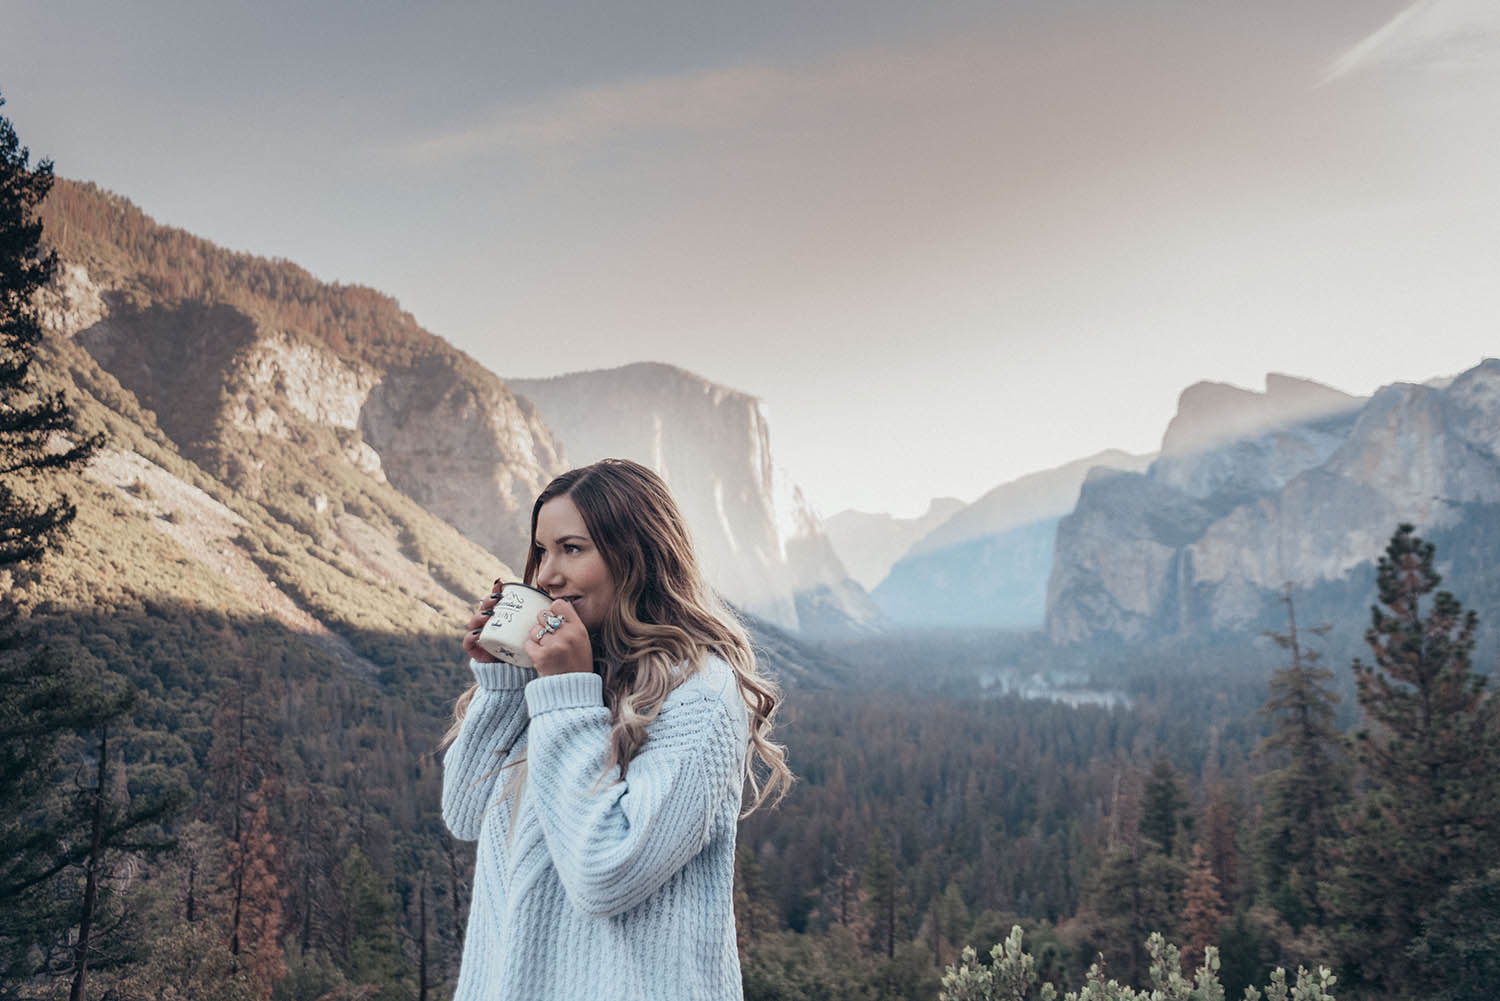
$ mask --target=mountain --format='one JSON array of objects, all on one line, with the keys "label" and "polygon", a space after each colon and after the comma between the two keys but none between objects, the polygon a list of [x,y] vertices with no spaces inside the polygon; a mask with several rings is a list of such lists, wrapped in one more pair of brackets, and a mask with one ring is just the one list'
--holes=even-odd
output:
[{"label": "mountain", "polygon": [[691,530],[705,570],[728,600],[782,628],[823,635],[862,631],[873,626],[880,616],[861,587],[847,574],[817,517],[800,492],[773,463],[769,429],[758,399],[667,364],[641,363],[615,369],[581,372],[540,380],[511,380],[510,384],[566,442],[569,462],[577,466],[606,457],[631,458],[653,468],[669,483]]},{"label": "mountain", "polygon": [[420,326],[390,298],[367,288],[323,284],[293,264],[228,252],[181,230],[158,226],[130,203],[93,187],[60,181],[44,207],[43,222],[68,268],[58,291],[84,327],[56,327],[85,347],[98,364],[157,417],[161,428],[189,458],[253,499],[350,470],[390,485],[489,550],[514,561],[524,555],[530,499],[561,468],[561,445],[531,407],[517,401],[498,377]]},{"label": "mountain", "polygon": [[[1495,569],[1481,542],[1500,531],[1500,361],[1488,360],[1445,385],[1390,384],[1365,401],[1282,377],[1269,379],[1263,401],[1201,385],[1186,391],[1159,460],[1144,473],[1089,476],[1076,508],[1058,527],[1056,563],[1049,583],[1046,631],[1056,644],[1156,640],[1255,631],[1280,625],[1279,593],[1288,582],[1307,605],[1307,620],[1360,621],[1373,593],[1373,564],[1400,521],[1411,521],[1438,549],[1453,588],[1472,603],[1496,594]],[[1209,398],[1231,400],[1230,417],[1207,405]],[[1215,430],[1228,426],[1246,435],[1228,439]],[[1267,418],[1245,424],[1240,418],[1250,410]]]},{"label": "mountain", "polygon": [[915,626],[975,626],[1012,629],[1039,628],[1044,618],[1046,590],[1053,560],[1053,541],[1058,520],[1073,508],[1086,474],[1092,468],[1142,469],[1152,458],[1111,450],[1052,469],[1028,475],[1001,485],[952,515],[911,546],[871,595],[881,610],[894,622]]},{"label": "mountain", "polygon": [[[562,441],[532,406],[481,366],[420,326],[391,299],[367,288],[323,284],[295,265],[226,251],[180,230],[158,225],[128,201],[90,186],[60,179],[42,210],[46,241],[60,254],[59,273],[37,302],[48,340],[37,370],[44,384],[66,391],[86,427],[106,430],[109,444],[67,488],[80,509],[76,531],[62,554],[6,584],[28,615],[73,623],[90,609],[171,608],[174,616],[227,618],[290,656],[379,685],[422,679],[438,705],[457,691],[453,631],[496,577],[515,575],[525,551],[531,501],[547,480],[564,468]],[[806,687],[819,687],[838,666],[783,635],[760,632],[769,668]],[[215,655],[186,634],[175,657],[202,660]]]},{"label": "mountain", "polygon": [[825,528],[834,548],[854,579],[867,590],[872,590],[882,582],[895,563],[915,542],[966,505],[956,498],[934,498],[921,516],[903,519],[887,514],[845,510],[825,519]]}]

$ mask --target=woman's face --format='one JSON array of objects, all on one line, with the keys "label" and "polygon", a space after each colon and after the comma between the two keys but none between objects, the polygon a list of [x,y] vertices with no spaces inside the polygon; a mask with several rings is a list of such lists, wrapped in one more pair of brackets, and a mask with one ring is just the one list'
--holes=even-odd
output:
[{"label": "woman's face", "polygon": [[615,586],[606,563],[589,534],[582,515],[568,496],[559,496],[545,503],[538,512],[534,545],[537,551],[537,566],[534,584],[554,597],[570,601],[583,626],[592,631],[598,629],[615,599]]}]

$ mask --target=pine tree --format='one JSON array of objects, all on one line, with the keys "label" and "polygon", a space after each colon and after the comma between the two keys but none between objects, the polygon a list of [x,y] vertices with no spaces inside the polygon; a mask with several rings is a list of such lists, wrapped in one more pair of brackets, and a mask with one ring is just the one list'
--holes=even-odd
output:
[{"label": "pine tree", "polygon": [[[169,788],[133,799],[110,754],[131,732],[123,723],[134,704],[135,695],[117,679],[52,655],[21,627],[17,609],[8,601],[0,607],[0,998],[9,997],[41,971],[70,977],[72,997],[83,997],[91,968],[118,961],[128,952],[121,902],[111,893],[115,867],[133,868],[139,857],[167,847],[154,828],[181,805],[181,791]],[[41,252],[42,226],[35,213],[52,186],[52,164],[44,159],[34,169],[9,120],[0,115],[0,568],[34,563],[57,543],[77,512],[67,498],[47,490],[49,477],[83,464],[103,440],[98,436],[80,438],[63,395],[39,391],[30,369],[43,339],[33,297],[56,269],[55,255]],[[94,775],[93,786],[80,785],[76,776]]]},{"label": "pine tree", "polygon": [[[1327,687],[1333,672],[1317,666],[1320,652],[1304,648],[1297,624],[1290,586],[1283,595],[1288,617],[1288,632],[1268,634],[1289,655],[1290,663],[1274,672],[1270,682],[1270,696],[1261,711],[1272,719],[1273,731],[1256,750],[1257,756],[1281,758],[1281,766],[1262,777],[1263,807],[1259,863],[1264,898],[1295,931],[1308,924],[1320,925],[1325,919],[1318,885],[1330,876],[1332,844],[1340,835],[1336,811],[1350,799],[1350,778],[1343,752],[1343,738],[1335,726],[1336,693]],[[1322,637],[1330,628],[1324,624],[1305,631]]]},{"label": "pine tree", "polygon": [[1500,704],[1486,690],[1486,680],[1470,666],[1478,619],[1449,592],[1436,590],[1442,581],[1434,566],[1434,546],[1414,535],[1412,526],[1404,523],[1395,533],[1376,569],[1379,597],[1366,638],[1374,663],[1354,662],[1358,700],[1371,727],[1357,735],[1358,759],[1373,792],[1355,818],[1330,892],[1330,908],[1336,912],[1338,941],[1350,969],[1373,988],[1398,996],[1422,987],[1428,994],[1442,990],[1430,970],[1415,960],[1413,949],[1444,900],[1464,881],[1482,877],[1500,849],[1500,795],[1494,777],[1500,765]]},{"label": "pine tree", "polygon": [[1141,836],[1155,843],[1163,854],[1171,856],[1178,825],[1179,814],[1186,802],[1179,785],[1177,772],[1166,758],[1157,758],[1143,790],[1140,829]]},{"label": "pine tree", "polygon": [[865,871],[865,881],[869,891],[869,908],[872,920],[872,945],[876,951],[884,953],[889,958],[894,957],[897,936],[898,888],[899,873],[882,837],[877,832],[871,845]]},{"label": "pine tree", "polygon": [[336,879],[339,895],[338,957],[350,981],[384,988],[380,996],[392,994],[397,986],[403,964],[397,928],[397,907],[388,883],[374,868],[362,850],[356,845],[350,847],[339,867]]},{"label": "pine tree", "polygon": [[74,419],[61,393],[38,394],[29,371],[42,337],[32,297],[50,278],[56,266],[55,254],[40,251],[42,225],[34,215],[53,184],[52,162],[44,160],[29,168],[29,150],[21,146],[10,120],[0,115],[0,566],[36,560],[76,515],[76,508],[64,497],[36,500],[37,482],[48,473],[80,465],[100,445],[99,436],[70,441],[75,432]]},{"label": "pine tree", "polygon": [[266,801],[275,791],[268,780],[246,798],[244,822],[228,849],[231,896],[230,927],[230,950],[251,974],[260,1001],[268,1001],[273,984],[285,974],[281,945],[282,917],[281,895],[276,872],[276,845],[270,832]]},{"label": "pine tree", "polygon": [[1211,787],[1202,823],[1204,849],[1218,883],[1219,890],[1228,909],[1233,910],[1238,900],[1239,890],[1239,861],[1238,828],[1235,805],[1228,797],[1228,792],[1221,783]]},{"label": "pine tree", "polygon": [[1195,970],[1202,964],[1206,948],[1217,943],[1219,929],[1226,916],[1224,903],[1210,862],[1199,843],[1195,843],[1183,895],[1183,929],[1185,944],[1182,950],[1182,959],[1187,970]]},{"label": "pine tree", "polygon": [[1085,907],[1089,949],[1103,954],[1112,972],[1128,979],[1143,979],[1149,961],[1142,945],[1152,932],[1176,935],[1186,871],[1181,862],[1158,851],[1148,850],[1143,842],[1139,850],[1128,847],[1120,848],[1106,856],[1093,876]]}]

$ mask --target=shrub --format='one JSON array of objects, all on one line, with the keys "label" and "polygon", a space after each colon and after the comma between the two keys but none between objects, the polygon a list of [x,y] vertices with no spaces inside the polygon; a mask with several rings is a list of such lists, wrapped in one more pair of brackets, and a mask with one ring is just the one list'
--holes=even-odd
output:
[{"label": "shrub", "polygon": [[[1016,925],[1005,941],[992,947],[989,966],[980,963],[973,947],[964,948],[958,967],[949,966],[942,980],[941,1001],[1025,1001],[1034,996],[1043,1001],[1170,1001],[1225,1001],[1225,992],[1218,979],[1219,958],[1216,947],[1207,947],[1204,961],[1192,982],[1181,975],[1179,949],[1154,932],[1147,941],[1150,987],[1142,992],[1108,979],[1099,963],[1091,966],[1082,991],[1062,993],[1051,983],[1041,984],[1039,991],[1032,991],[1038,983],[1035,960],[1022,949],[1022,929]],[[1248,1001],[1335,1001],[1328,990],[1337,980],[1328,968],[1320,967],[1315,977],[1299,966],[1294,986],[1287,985],[1285,970],[1276,969],[1264,991],[1248,986],[1243,997]]]}]

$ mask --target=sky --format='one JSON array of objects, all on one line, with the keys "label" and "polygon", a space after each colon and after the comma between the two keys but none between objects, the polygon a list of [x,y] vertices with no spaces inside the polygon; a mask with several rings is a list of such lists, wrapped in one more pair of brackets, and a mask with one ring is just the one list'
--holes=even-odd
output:
[{"label": "sky", "polygon": [[128,196],[153,217],[233,249],[293,260],[324,280],[368,285],[395,296],[419,321],[504,377],[535,377],[649,360],[670,362],[763,400],[777,460],[825,516],[849,507],[913,516],[935,495],[971,500],[1002,482],[1109,448],[1154,451],[1184,387],[1205,379],[1259,389],[1270,370],[1308,377],[1353,393],[1459,372],[1500,351],[1500,8],[1490,0],[998,0],[994,2],[642,0],[634,3],[136,2],[8,0],[0,32],[0,94],[23,142],[68,175]]}]

